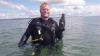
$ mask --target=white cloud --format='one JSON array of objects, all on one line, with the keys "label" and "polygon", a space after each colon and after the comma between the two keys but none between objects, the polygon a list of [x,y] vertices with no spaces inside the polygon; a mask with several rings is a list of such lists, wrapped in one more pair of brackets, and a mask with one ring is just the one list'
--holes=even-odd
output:
[{"label": "white cloud", "polygon": [[79,5],[85,5],[86,1],[85,3],[85,0],[52,0],[54,1],[50,0],[31,0],[29,1],[41,3],[44,2],[48,2],[50,4],[55,4],[59,5],[57,4],[62,5],[69,5],[73,6],[77,5],[81,6]]},{"label": "white cloud", "polygon": [[[12,9],[10,10],[10,13],[6,13],[6,12],[2,13],[0,12],[0,17],[2,19],[2,18],[5,18],[6,19],[6,18],[17,18],[17,17],[22,18],[22,17],[25,18],[25,17],[32,17],[32,16],[37,16],[37,14],[39,14],[37,10],[32,10],[28,8],[22,4],[19,4],[19,3],[14,3],[10,1],[0,0],[0,5],[10,9]],[[12,12],[11,10],[17,10],[15,12]],[[17,13],[16,12],[17,11]],[[21,12],[20,11],[21,11]],[[19,13],[20,12],[20,13]]]},{"label": "white cloud", "polygon": [[2,16],[6,16],[5,15],[4,13],[0,13],[0,17]]},{"label": "white cloud", "polygon": [[86,10],[85,8],[86,14],[91,15],[99,15],[100,17],[100,5],[90,5],[86,6]]},{"label": "white cloud", "polygon": [[64,0],[52,0],[54,1],[50,0],[31,0],[29,1],[41,3],[42,2],[47,2],[51,4],[60,3],[64,2]]},{"label": "white cloud", "polygon": [[[72,15],[72,16],[90,16],[91,15],[91,16],[95,16],[96,15],[100,16],[100,5],[98,4],[97,5],[88,5],[86,4],[85,0],[74,0],[74,1],[73,0],[65,0],[65,2],[62,5],[64,5],[64,8],[62,8],[62,9],[64,9],[64,10],[58,10],[61,9],[61,8],[53,9],[53,11],[57,12],[57,13],[60,13],[62,11],[63,13],[66,13],[67,15]],[[59,6],[59,3],[58,6]],[[61,5],[61,4],[60,5]]]},{"label": "white cloud", "polygon": [[[31,18],[35,17],[40,16],[37,10],[34,10],[34,15],[32,14],[28,14],[25,12],[15,13],[11,12],[13,13],[0,13],[0,19],[8,19],[21,18]],[[33,11],[32,10],[32,12],[33,12]]]},{"label": "white cloud", "polygon": [[33,14],[32,10],[30,9],[29,9],[22,4],[15,4],[8,1],[1,0],[0,3],[0,5],[2,5],[6,7],[9,7],[13,9],[20,10],[24,12]]},{"label": "white cloud", "polygon": [[27,17],[25,18],[29,17],[24,13],[19,13],[21,14],[15,13],[0,13],[0,19],[9,19],[10,18],[11,19],[20,17],[19,18]]},{"label": "white cloud", "polygon": [[0,20],[2,17],[2,19],[6,16],[5,13],[0,13]]},{"label": "white cloud", "polygon": [[75,1],[71,0],[65,0],[64,4],[65,6],[64,5],[65,12],[67,15],[71,15],[76,16],[74,15],[79,15],[83,14],[84,10],[84,8],[86,4],[85,0],[73,0]]},{"label": "white cloud", "polygon": [[[79,15],[77,16],[84,15],[100,15],[100,5],[87,5],[85,0],[53,0],[55,1],[49,0],[29,0],[32,2],[38,2],[40,5],[40,3],[45,1],[49,3],[51,6],[51,15],[57,15],[63,13],[67,14],[65,15],[71,15],[75,16]],[[13,9],[17,11],[22,11],[19,13],[14,12],[16,13],[12,12],[14,13],[0,13],[0,18],[13,18],[16,17],[14,18],[20,17],[20,18],[24,17],[22,18],[27,17],[35,17],[40,16],[39,10],[32,10],[28,8],[24,5],[23,4],[15,3],[10,1],[4,0],[0,0],[0,6],[9,7],[11,9]]]},{"label": "white cloud", "polygon": [[76,6],[85,5],[85,0],[73,0],[75,1],[71,0],[64,0],[64,2],[66,5],[70,5],[74,6],[78,5]]},{"label": "white cloud", "polygon": [[34,2],[39,2],[39,3],[43,2],[47,2],[51,4],[61,4],[62,2],[62,4],[75,5],[84,5],[85,3],[85,1],[83,0],[73,0],[75,1],[71,0],[52,0],[54,1],[50,0],[30,0]]},{"label": "white cloud", "polygon": [[51,14],[61,14],[65,11],[63,10],[65,9],[61,8],[52,7],[51,10]]},{"label": "white cloud", "polygon": [[[75,1],[71,0],[52,0],[54,1],[50,0],[30,0],[34,2],[39,2],[40,3],[45,1],[49,3],[52,7],[51,6],[51,14],[56,14],[67,13],[69,15],[73,15],[80,14],[81,12],[81,15],[84,10],[84,7],[86,3],[85,0],[73,0]],[[52,6],[52,5],[53,5],[54,6]]]}]

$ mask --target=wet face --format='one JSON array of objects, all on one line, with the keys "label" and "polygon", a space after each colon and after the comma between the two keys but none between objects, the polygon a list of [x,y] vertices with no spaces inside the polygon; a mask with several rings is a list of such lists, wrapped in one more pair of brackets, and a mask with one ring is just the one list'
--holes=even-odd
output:
[{"label": "wet face", "polygon": [[40,13],[43,20],[48,20],[49,15],[50,13],[50,9],[48,5],[42,5],[40,8]]}]

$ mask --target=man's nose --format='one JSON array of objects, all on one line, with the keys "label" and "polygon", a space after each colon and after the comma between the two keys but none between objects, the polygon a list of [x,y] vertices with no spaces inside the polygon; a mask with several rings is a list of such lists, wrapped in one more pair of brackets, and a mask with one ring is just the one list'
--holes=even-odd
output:
[{"label": "man's nose", "polygon": [[45,10],[44,13],[47,13],[49,11]]}]

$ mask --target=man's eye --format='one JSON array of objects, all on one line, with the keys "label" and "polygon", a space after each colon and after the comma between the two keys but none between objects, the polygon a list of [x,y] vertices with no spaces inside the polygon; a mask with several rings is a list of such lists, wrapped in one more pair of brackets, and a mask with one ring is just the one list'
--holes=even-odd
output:
[{"label": "man's eye", "polygon": [[50,9],[44,9],[42,10],[47,10],[48,11]]}]

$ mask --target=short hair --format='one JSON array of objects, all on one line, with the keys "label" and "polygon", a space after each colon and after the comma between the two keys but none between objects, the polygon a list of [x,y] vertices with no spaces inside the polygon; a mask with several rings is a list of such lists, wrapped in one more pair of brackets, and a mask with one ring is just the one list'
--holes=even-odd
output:
[{"label": "short hair", "polygon": [[43,2],[40,6],[40,8],[43,6],[50,5],[46,2]]}]

